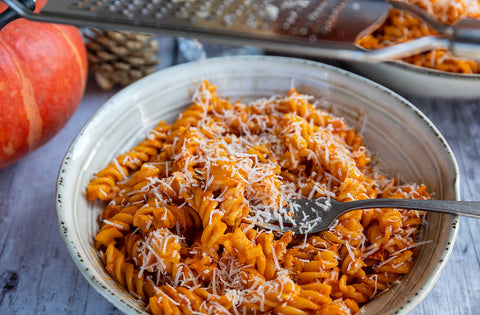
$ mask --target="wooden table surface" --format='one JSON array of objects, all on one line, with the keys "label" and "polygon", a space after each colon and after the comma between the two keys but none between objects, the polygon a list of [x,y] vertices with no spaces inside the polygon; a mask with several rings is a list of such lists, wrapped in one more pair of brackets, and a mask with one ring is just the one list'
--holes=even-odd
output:
[{"label": "wooden table surface", "polygon": [[[90,81],[82,102],[74,115],[63,129],[48,143],[20,161],[0,171],[0,314],[121,314],[118,310],[93,289],[78,271],[67,252],[57,227],[55,205],[55,190],[57,173],[67,148],[85,122],[116,91],[102,92]],[[480,220],[461,217],[458,235],[451,258],[433,289],[411,314],[480,314]],[[461,174],[461,195],[463,200],[480,200],[480,99],[467,101],[426,99],[405,96],[428,116],[439,129],[450,145],[457,159]],[[182,61],[173,39],[160,38],[161,69]]]}]

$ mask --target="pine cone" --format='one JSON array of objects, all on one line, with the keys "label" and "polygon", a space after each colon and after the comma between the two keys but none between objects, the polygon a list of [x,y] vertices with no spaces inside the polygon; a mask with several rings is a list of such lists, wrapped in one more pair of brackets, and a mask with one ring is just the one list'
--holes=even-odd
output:
[{"label": "pine cone", "polygon": [[90,29],[92,35],[84,34],[85,38],[88,40],[86,44],[90,67],[90,71],[94,76],[97,83],[103,90],[109,90],[117,85],[126,86],[143,77],[155,71],[155,67],[159,62],[156,57],[158,50],[158,44],[151,34],[120,31],[108,31],[104,30]]}]

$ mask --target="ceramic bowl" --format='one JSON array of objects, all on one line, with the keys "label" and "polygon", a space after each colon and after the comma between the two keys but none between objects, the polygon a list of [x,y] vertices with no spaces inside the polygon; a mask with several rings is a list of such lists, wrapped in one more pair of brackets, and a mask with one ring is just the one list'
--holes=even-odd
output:
[{"label": "ceramic bowl", "polygon": [[[99,109],[86,124],[72,143],[63,161],[58,176],[56,202],[59,229],[71,258],[88,281],[96,290],[124,313],[144,313],[144,309],[137,302],[135,298],[122,288],[105,272],[94,246],[93,239],[99,227],[97,218],[103,209],[100,203],[87,202],[84,192],[94,173],[102,169],[116,156],[143,140],[149,130],[159,121],[173,122],[178,114],[190,104],[191,93],[203,78],[218,86],[216,94],[233,99],[254,99],[287,92],[293,85],[299,92],[313,95],[323,105],[333,108],[335,114],[344,116],[349,124],[361,130],[369,150],[378,156],[383,173],[393,176],[399,173],[404,181],[415,181],[425,183],[438,199],[459,199],[459,174],[455,159],[446,141],[427,117],[407,101],[389,90],[371,81],[348,72],[316,62],[290,58],[257,56],[245,56],[210,59],[172,67],[151,75],[127,87],[114,96]],[[419,255],[410,273],[402,280],[364,306],[365,314],[404,314],[413,309],[427,294],[438,278],[452,250],[457,231],[458,216],[430,214],[421,240],[430,242],[419,247]]]},{"label": "ceramic bowl", "polygon": [[480,74],[473,74],[469,75],[465,74],[453,73],[417,66],[401,61],[389,61],[382,63],[371,63],[349,62],[348,65],[349,69],[357,73],[375,81],[385,86],[402,95],[407,96],[442,99],[459,99],[464,100],[480,98]]}]

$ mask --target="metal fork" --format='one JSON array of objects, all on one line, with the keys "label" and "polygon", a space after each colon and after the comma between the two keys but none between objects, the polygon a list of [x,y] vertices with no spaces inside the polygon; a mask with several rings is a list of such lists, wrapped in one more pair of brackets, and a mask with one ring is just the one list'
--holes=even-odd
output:
[{"label": "metal fork", "polygon": [[319,232],[327,229],[332,226],[339,216],[349,211],[362,209],[379,208],[395,208],[415,210],[467,216],[471,217],[480,218],[480,202],[476,201],[457,201],[435,200],[401,199],[391,198],[369,199],[347,202],[339,202],[333,199],[321,198],[316,199],[294,199],[290,200],[290,210],[294,217],[288,215],[277,219],[272,219],[267,222],[254,221],[253,223],[262,228],[283,232],[292,231],[298,234],[306,234]]}]

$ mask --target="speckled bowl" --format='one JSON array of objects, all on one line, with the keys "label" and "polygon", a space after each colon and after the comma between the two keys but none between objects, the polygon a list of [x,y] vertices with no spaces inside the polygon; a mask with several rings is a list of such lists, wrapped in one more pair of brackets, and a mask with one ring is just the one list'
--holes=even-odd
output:
[{"label": "speckled bowl", "polygon": [[[59,229],[71,257],[83,275],[96,290],[124,313],[144,313],[144,309],[137,303],[135,298],[113,281],[103,268],[93,244],[94,237],[99,227],[97,219],[102,210],[101,204],[87,202],[84,191],[93,174],[103,168],[115,157],[143,139],[151,128],[161,119],[172,123],[179,112],[190,103],[190,93],[202,79],[207,79],[218,86],[218,95],[244,100],[285,93],[293,86],[300,92],[313,95],[324,105],[334,104],[335,113],[344,116],[351,125],[361,129],[370,151],[378,155],[384,172],[390,175],[401,174],[402,180],[423,182],[441,199],[459,199],[459,174],[455,159],[447,143],[430,121],[410,103],[384,87],[356,75],[327,65],[299,59],[259,56],[212,59],[171,67],[149,76],[129,86],[117,94],[101,107],[83,128],[73,142],[64,159],[58,175],[56,202]],[[452,250],[457,231],[458,217],[449,215],[430,214],[422,238],[431,242],[419,247],[419,256],[409,274],[402,280],[364,306],[364,314],[404,314],[411,310],[425,297],[440,275]]]},{"label": "speckled bowl", "polygon": [[350,69],[391,89],[396,92],[406,96],[443,99],[472,99],[480,97],[480,74],[465,74],[453,73],[417,66],[401,61],[389,61],[382,63],[370,63],[348,62]]}]

